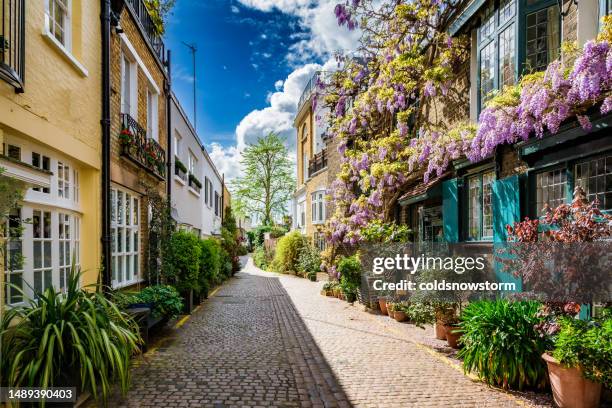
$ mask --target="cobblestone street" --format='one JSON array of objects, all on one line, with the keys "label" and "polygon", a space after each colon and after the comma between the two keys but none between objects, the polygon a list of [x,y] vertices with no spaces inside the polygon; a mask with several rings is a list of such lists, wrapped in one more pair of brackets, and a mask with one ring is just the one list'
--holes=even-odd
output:
[{"label": "cobblestone street", "polygon": [[148,407],[211,406],[342,407],[346,406],[383,407],[506,407],[533,405],[528,400],[490,388],[465,376],[454,363],[414,341],[409,331],[392,329],[399,325],[382,316],[371,315],[345,302],[319,295],[321,284],[290,276],[276,275],[258,270],[249,259],[245,268],[199,308],[183,326],[151,349],[133,370],[132,387],[126,399],[113,401],[110,406]]}]

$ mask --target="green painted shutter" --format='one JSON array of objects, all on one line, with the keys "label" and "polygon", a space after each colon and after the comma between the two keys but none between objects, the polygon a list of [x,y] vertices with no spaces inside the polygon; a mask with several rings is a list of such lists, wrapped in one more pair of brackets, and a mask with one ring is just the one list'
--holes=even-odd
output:
[{"label": "green painted shutter", "polygon": [[[494,250],[498,256],[504,256],[503,251],[507,237],[506,225],[512,225],[516,222],[520,221],[520,207],[519,178],[517,174],[503,179],[495,181],[492,185],[493,234]],[[496,262],[495,267],[496,278],[499,282],[510,283],[515,283],[518,292],[522,289],[522,283],[520,279],[515,277],[511,273],[503,271],[500,264]]]},{"label": "green painted shutter", "polygon": [[504,179],[496,180],[492,186],[493,227],[493,234],[494,242],[505,242],[507,238],[506,226],[520,221],[520,206],[519,183],[518,175],[514,175]]},{"label": "green painted shutter", "polygon": [[458,182],[457,178],[442,182],[443,213],[443,227],[445,240],[450,243],[455,243],[459,241],[459,224],[458,209],[459,205]]}]

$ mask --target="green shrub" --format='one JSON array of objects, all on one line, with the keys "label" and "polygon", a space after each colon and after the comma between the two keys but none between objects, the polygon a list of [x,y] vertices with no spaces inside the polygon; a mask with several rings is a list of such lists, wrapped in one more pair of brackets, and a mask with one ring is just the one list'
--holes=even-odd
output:
[{"label": "green shrub", "polygon": [[463,359],[464,370],[468,372],[476,372],[478,376],[489,384],[512,389],[522,389],[526,387],[543,388],[547,383],[547,373],[545,364],[541,357],[547,348],[548,340],[540,336],[534,327],[544,319],[537,314],[541,303],[533,301],[510,302],[505,300],[480,301],[469,304],[462,312],[460,327],[463,334],[462,340],[463,346],[458,355]]},{"label": "green shrub", "polygon": [[118,383],[123,394],[128,391],[130,374],[129,366],[131,356],[137,353],[141,341],[138,325],[102,294],[79,287],[80,273],[73,268],[68,279],[66,292],[62,294],[49,287],[26,305],[14,307],[4,312],[0,324],[0,354],[0,377],[2,386],[25,387],[77,386],[80,390],[88,391],[97,399],[105,400],[110,393],[112,384]]},{"label": "green shrub", "polygon": [[340,283],[342,290],[345,295],[356,295],[361,285],[361,264],[356,254],[352,256],[341,258],[337,267],[337,271],[340,276]]},{"label": "green shrub", "polygon": [[435,307],[429,303],[419,302],[412,302],[408,304],[403,306],[400,310],[404,310],[409,319],[412,323],[418,327],[423,328],[427,324],[431,324],[435,322]]},{"label": "green shrub", "polygon": [[260,246],[256,247],[253,255],[253,259],[255,266],[264,270],[266,270],[268,266],[267,263],[267,258],[265,249],[263,246]]},{"label": "green shrub", "polygon": [[184,231],[177,231],[172,236],[169,243],[166,258],[166,276],[171,284],[181,292],[192,290],[199,291],[200,255],[201,257],[200,241],[198,237],[192,233]]},{"label": "green shrub", "polygon": [[276,272],[283,273],[293,273],[297,272],[298,257],[300,253],[308,244],[306,238],[298,231],[294,231],[279,239],[276,246],[274,258],[271,265],[271,269]]},{"label": "green shrub", "polygon": [[590,322],[566,317],[559,320],[560,330],[555,339],[553,355],[561,364],[571,367],[581,367],[585,377],[593,381],[604,384],[605,388],[612,388],[612,319],[606,319],[599,322]]},{"label": "green shrub", "polygon": [[222,246],[220,249],[219,256],[220,261],[219,276],[221,282],[227,279],[232,276],[233,266],[232,259],[226,249]]},{"label": "green shrub", "polygon": [[135,295],[136,303],[152,303],[153,305],[152,315],[155,317],[173,318],[179,315],[183,309],[183,304],[181,296],[175,288],[169,285],[158,285],[147,287]]},{"label": "green shrub", "polygon": [[209,289],[214,285],[220,283],[220,278],[219,276],[221,264],[221,247],[218,241],[212,237],[208,239],[204,239],[200,241],[200,246],[201,252],[200,261],[199,284],[201,293],[207,295]]},{"label": "green shrub", "polygon": [[313,245],[308,245],[303,248],[298,257],[297,271],[303,274],[308,276],[312,274],[315,274],[320,271],[321,264],[321,260],[319,252]]}]

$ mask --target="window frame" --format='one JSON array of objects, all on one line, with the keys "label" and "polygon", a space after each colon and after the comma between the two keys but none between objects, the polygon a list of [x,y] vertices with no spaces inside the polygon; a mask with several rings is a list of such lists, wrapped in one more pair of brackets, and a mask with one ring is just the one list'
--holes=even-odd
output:
[{"label": "window frame", "polygon": [[[45,32],[51,37],[61,46],[68,51],[72,51],[72,0],[45,0]],[[61,8],[65,10],[64,19],[64,27],[62,27],[63,33],[63,41],[58,38],[55,33],[55,29],[56,21],[51,14],[51,4],[55,4],[60,2],[65,3]]]},{"label": "window frame", "polygon": [[[141,232],[141,209],[142,197],[135,192],[115,186],[111,186],[111,234],[112,238],[111,255],[111,284],[113,288],[119,288],[132,285],[141,281],[141,265],[142,259],[140,250],[142,245],[140,234]],[[128,196],[130,200],[129,207],[130,219],[129,223],[127,222],[126,203]],[[122,263],[121,276],[121,280],[117,279],[119,270],[118,267],[120,261]],[[124,242],[120,247],[119,236],[119,232],[120,228],[123,232],[121,238]],[[120,192],[122,196],[121,209],[118,204]],[[131,269],[131,279],[127,279],[127,273]],[[119,216],[121,212],[122,218],[121,222],[119,222]],[[129,237],[129,250],[127,250],[128,246],[128,235]]]},{"label": "window frame", "polygon": [[325,199],[326,191],[322,189],[321,190],[317,190],[311,193],[311,220],[312,224],[323,224],[326,219],[326,201]]},{"label": "window frame", "polygon": [[[463,178],[462,206],[464,215],[462,225],[462,236],[465,242],[493,242],[493,220],[492,197],[492,186],[494,182],[498,180],[495,168],[491,167],[487,167],[476,172],[466,174]],[[472,179],[477,179],[479,183],[478,187],[479,191],[478,203],[479,203],[478,221],[479,225],[477,237],[471,236],[470,229],[470,192],[469,184]],[[484,235],[484,221],[485,217],[484,192],[484,176],[492,174],[492,178],[489,184],[491,189],[489,203],[491,210],[491,220],[492,222],[490,227],[491,235]]]},{"label": "window frame", "polygon": [[[500,54],[499,56],[500,45],[499,36],[514,23],[514,82],[517,83],[521,76],[527,72],[526,62],[527,42],[527,16],[532,13],[558,5],[557,0],[535,0],[535,4],[528,5],[526,0],[515,0],[514,11],[514,15],[509,18],[500,25],[500,15],[499,0],[491,0],[484,5],[480,13],[480,20],[491,3],[493,6],[493,19],[494,23],[493,32],[490,36],[483,38],[481,31],[482,23],[478,24],[476,38],[476,65],[477,71],[476,75],[477,91],[477,112],[480,113],[484,107],[484,103],[481,92],[481,51],[493,42],[494,46],[494,73],[493,90],[500,90]],[[559,43],[561,46],[562,34],[562,18],[559,12]]]},{"label": "window frame", "polygon": [[[12,210],[6,218],[2,226],[5,232],[2,244],[4,248],[4,283],[13,283],[12,276],[21,275],[21,284],[19,289],[23,290],[23,285],[25,278],[24,239],[24,221],[22,217],[22,208],[18,206]],[[4,305],[11,306],[22,304],[25,300],[22,293],[8,285],[5,285],[4,294]],[[15,249],[18,249],[20,259],[16,261],[20,267],[18,268],[11,268],[13,265],[10,254],[11,254],[12,244],[16,244]],[[11,221],[15,221],[18,225],[11,227]],[[18,235],[13,232],[12,228],[17,228]],[[14,294],[18,301],[11,301]],[[16,210],[16,214],[11,213]],[[16,293],[11,293],[14,289]]]},{"label": "window frame", "polygon": [[[564,203],[568,204],[572,202],[573,198],[573,192],[576,185],[576,166],[588,162],[609,156],[612,156],[612,150],[607,150],[596,153],[548,165],[541,166],[529,172],[528,183],[528,192],[529,196],[528,205],[528,216],[534,218],[538,218],[543,215],[538,213],[537,202],[536,178],[538,174],[545,172],[561,169],[565,171],[566,178],[565,197]],[[612,214],[612,207],[608,209],[601,208],[602,213]],[[588,197],[589,192],[585,189],[585,193]]]}]

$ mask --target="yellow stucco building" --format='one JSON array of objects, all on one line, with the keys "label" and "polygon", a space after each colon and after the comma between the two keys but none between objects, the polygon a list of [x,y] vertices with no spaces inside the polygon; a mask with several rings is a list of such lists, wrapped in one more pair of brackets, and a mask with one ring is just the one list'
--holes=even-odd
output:
[{"label": "yellow stucco building", "polygon": [[[3,175],[25,181],[29,187],[18,207],[12,211],[7,222],[9,227],[22,226],[10,230],[0,279],[16,284],[30,297],[34,290],[43,290],[49,286],[66,287],[66,278],[73,260],[83,269],[82,286],[96,282],[100,271],[100,242],[101,92],[101,56],[100,3],[81,0],[17,0],[3,3],[12,10],[3,9],[5,14],[11,13],[12,18],[0,20],[0,31],[8,34],[2,38],[0,55],[0,139],[2,146],[0,165],[4,170]],[[7,293],[2,293],[2,304],[18,304],[24,300],[19,291],[8,289]],[[21,257],[23,262],[11,262]]]}]

